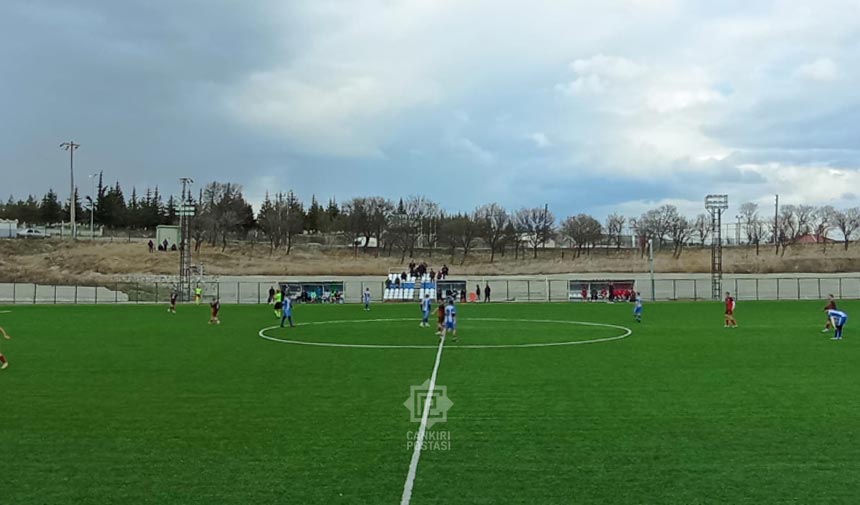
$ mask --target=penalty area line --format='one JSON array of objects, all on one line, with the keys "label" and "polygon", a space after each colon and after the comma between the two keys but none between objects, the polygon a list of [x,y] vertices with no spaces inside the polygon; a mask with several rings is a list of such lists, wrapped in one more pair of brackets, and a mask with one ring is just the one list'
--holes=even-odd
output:
[{"label": "penalty area line", "polygon": [[409,505],[411,498],[418,465],[424,440],[426,433],[428,419],[436,383],[437,375],[441,360],[442,353],[444,348],[445,336],[443,335],[440,341],[434,366],[431,375],[427,395],[424,403],[422,416],[418,433],[416,438],[413,452],[409,466],[401,500],[401,505]]}]

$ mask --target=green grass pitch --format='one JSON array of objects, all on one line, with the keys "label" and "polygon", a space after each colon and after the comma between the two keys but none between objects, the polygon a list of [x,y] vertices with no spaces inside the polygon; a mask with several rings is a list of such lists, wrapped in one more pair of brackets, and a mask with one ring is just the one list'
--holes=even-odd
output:
[{"label": "green grass pitch", "polygon": [[[722,328],[722,303],[646,303],[643,324],[634,323],[630,304],[499,304],[459,306],[460,343],[446,342],[437,377],[454,406],[429,431],[449,438],[421,452],[412,504],[803,504],[856,503],[860,494],[860,331],[849,319],[844,342],[833,342],[823,333],[823,302],[741,302],[737,307],[738,329]],[[297,323],[326,322],[266,333],[276,338],[338,343],[430,346],[416,349],[336,348],[279,343],[259,338],[258,330],[278,323],[266,306],[224,306],[221,326],[207,326],[208,307],[183,305],[174,316],[160,306],[11,306],[0,320],[14,340],[0,342],[11,366],[0,374],[0,504],[45,504],[399,504],[412,452],[407,438],[419,428],[404,405],[413,387],[429,379],[439,343],[432,330],[420,328],[417,305],[375,305],[367,313],[359,306],[296,306]],[[548,322],[569,320],[627,326],[634,332],[626,339],[583,345],[513,348],[469,349],[465,345],[543,343],[609,338],[624,333],[617,328]],[[860,317],[860,301],[843,301],[839,307]]]}]

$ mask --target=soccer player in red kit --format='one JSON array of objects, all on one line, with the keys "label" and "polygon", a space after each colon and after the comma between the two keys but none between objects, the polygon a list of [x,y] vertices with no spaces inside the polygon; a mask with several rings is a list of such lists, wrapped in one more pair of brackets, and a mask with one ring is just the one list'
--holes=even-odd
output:
[{"label": "soccer player in red kit", "polygon": [[221,324],[219,319],[218,314],[220,310],[220,302],[218,297],[216,296],[210,304],[211,310],[211,316],[208,324]]},{"label": "soccer player in red kit", "polygon": [[725,328],[733,327],[737,327],[737,323],[734,316],[735,305],[735,301],[729,292],[725,292]]},{"label": "soccer player in red kit", "polygon": [[[826,312],[833,310],[837,310],[837,305],[835,301],[835,298],[833,294],[829,294],[827,300],[828,302],[824,310]],[[822,331],[822,333],[828,332],[832,327],[831,319],[828,315],[825,327]]]},{"label": "soccer player in red kit", "polygon": [[437,332],[436,334],[441,336],[443,331],[444,326],[445,314],[445,307],[444,303],[440,303],[437,309]]},{"label": "soccer player in red kit", "polygon": [[[4,355],[3,356],[2,351],[0,348],[0,370],[8,368],[8,362]],[[5,330],[4,328],[0,327],[0,334],[2,334],[3,338],[8,339],[6,340],[12,339]]]}]

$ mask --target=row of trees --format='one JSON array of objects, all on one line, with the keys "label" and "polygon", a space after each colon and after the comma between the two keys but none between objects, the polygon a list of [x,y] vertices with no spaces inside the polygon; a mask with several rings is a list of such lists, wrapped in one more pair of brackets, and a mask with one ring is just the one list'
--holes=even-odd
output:
[{"label": "row of trees", "polygon": [[[525,208],[509,211],[497,203],[482,205],[467,213],[447,213],[436,203],[422,196],[412,196],[395,201],[379,196],[353,198],[341,204],[332,199],[324,206],[313,196],[308,207],[292,192],[268,194],[256,214],[238,184],[214,182],[205,185],[196,195],[168,196],[166,202],[158,188],[148,189],[140,196],[134,188],[127,200],[119,183],[105,187],[100,176],[96,196],[94,222],[109,228],[150,229],[161,224],[176,224],[181,199],[195,207],[196,212],[191,221],[191,234],[196,250],[204,243],[225,248],[229,240],[265,239],[272,251],[283,250],[289,254],[299,235],[339,234],[357,251],[372,249],[374,254],[398,254],[402,261],[419,247],[443,251],[453,257],[460,255],[462,263],[480,245],[490,250],[490,261],[511,251],[517,257],[530,253],[537,258],[538,250],[554,242],[556,247],[575,258],[599,248],[606,250],[621,248],[636,242],[644,255],[649,239],[657,249],[670,248],[674,257],[679,257],[686,246],[707,244],[712,233],[710,216],[702,213],[692,219],[680,214],[674,205],[664,205],[630,218],[614,213],[602,221],[583,213],[558,220],[547,207]],[[776,220],[762,215],[756,203],[746,202],[739,207],[740,226],[746,240],[759,253],[761,244],[773,243],[776,253],[784,254],[788,247],[811,238],[827,247],[830,233],[838,229],[846,248],[860,226],[860,208],[838,210],[829,206],[783,205]],[[0,204],[0,216],[31,224],[49,224],[68,220],[68,204],[62,205],[54,191],[50,190],[40,199],[30,196],[25,200],[9,199],[6,204]],[[77,210],[83,222],[89,221],[91,204]]]},{"label": "row of trees", "polygon": [[[118,182],[111,186],[105,186],[100,175],[94,203],[91,195],[87,195],[83,203],[76,187],[74,198],[76,217],[83,223],[89,223],[92,217],[96,225],[112,228],[149,229],[161,224],[169,224],[176,221],[178,200],[172,195],[165,201],[158,187],[148,188],[141,196],[134,187],[128,200]],[[31,194],[25,199],[16,199],[11,195],[5,204],[0,203],[0,218],[15,219],[29,225],[50,225],[62,222],[68,222],[70,218],[70,206],[68,201],[60,203],[57,193],[50,188],[47,193],[40,199]],[[93,209],[96,215],[91,216]]]}]

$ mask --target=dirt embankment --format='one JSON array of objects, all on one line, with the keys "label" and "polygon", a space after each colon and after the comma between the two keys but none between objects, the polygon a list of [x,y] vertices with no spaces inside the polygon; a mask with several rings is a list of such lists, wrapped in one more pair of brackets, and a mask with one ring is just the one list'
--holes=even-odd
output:
[{"label": "dirt embankment", "polygon": [[[148,252],[144,241],[108,241],[2,240],[0,244],[0,281],[58,283],[81,282],[104,282],[126,278],[131,275],[174,275],[178,269],[178,252]],[[231,245],[226,250],[205,246],[194,257],[194,263],[203,263],[206,274],[217,275],[384,275],[391,269],[405,269],[398,255],[377,257],[373,251],[354,253],[347,249],[304,246],[287,255],[283,251],[271,252],[267,246]],[[460,265],[461,256],[454,258],[437,250],[417,252],[416,260],[423,260],[437,268],[446,262],[455,274],[482,275],[532,275],[585,272],[647,272],[648,260],[634,250],[601,250],[577,257],[570,251],[551,250],[540,250],[536,260],[529,251],[525,257],[514,258],[512,254],[498,255],[491,264],[488,252],[478,251]],[[769,273],[790,272],[831,273],[860,271],[860,248],[852,247],[846,251],[841,244],[828,246],[826,250],[820,245],[799,245],[788,249],[784,256],[774,254],[773,247],[762,247],[758,256],[752,247],[725,248],[723,256],[724,272],[729,273]],[[669,251],[656,253],[655,270],[664,273],[701,273],[710,271],[710,249],[693,247],[685,249],[680,259],[673,259]]]}]

